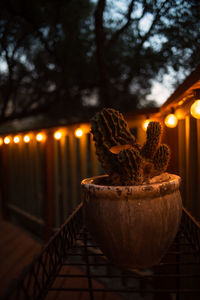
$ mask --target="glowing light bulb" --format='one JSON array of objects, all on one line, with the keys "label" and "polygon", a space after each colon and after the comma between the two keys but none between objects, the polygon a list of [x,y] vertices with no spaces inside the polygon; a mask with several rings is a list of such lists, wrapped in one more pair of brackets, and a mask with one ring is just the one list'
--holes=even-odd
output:
[{"label": "glowing light bulb", "polygon": [[29,143],[30,141],[30,136],[29,135],[25,135],[23,140],[24,140],[25,143]]},{"label": "glowing light bulb", "polygon": [[54,138],[57,140],[61,139],[62,135],[61,131],[56,131],[54,134]]},{"label": "glowing light bulb", "polygon": [[9,144],[11,140],[10,141],[10,136],[9,138],[8,136],[4,138],[4,142],[5,144]]},{"label": "glowing light bulb", "polygon": [[146,131],[149,123],[150,121],[151,120],[147,119],[143,122],[143,129]]},{"label": "glowing light bulb", "polygon": [[36,140],[39,142],[44,141],[45,137],[44,134],[40,133],[39,132],[36,136]]},{"label": "glowing light bulb", "polygon": [[191,114],[194,118],[199,119],[200,119],[200,100],[196,100],[192,105],[190,109]]},{"label": "glowing light bulb", "polygon": [[79,128],[75,130],[75,136],[78,138],[82,137],[83,133],[83,130],[80,128]]},{"label": "glowing light bulb", "polygon": [[15,136],[13,140],[14,140],[14,144],[15,142],[16,144],[20,142],[20,137],[19,136]]},{"label": "glowing light bulb", "polygon": [[165,121],[164,121],[166,126],[170,128],[173,128],[177,126],[178,121],[177,117],[173,114],[169,114],[165,119]]},{"label": "glowing light bulb", "polygon": [[3,145],[3,138],[0,137],[0,146]]}]

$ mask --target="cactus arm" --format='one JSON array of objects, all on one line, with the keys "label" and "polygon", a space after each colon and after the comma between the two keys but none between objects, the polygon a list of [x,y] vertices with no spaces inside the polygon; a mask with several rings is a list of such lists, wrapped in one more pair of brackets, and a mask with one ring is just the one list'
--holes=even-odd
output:
[{"label": "cactus arm", "polygon": [[123,185],[136,185],[141,184],[143,180],[142,165],[142,159],[140,154],[138,150],[132,147],[131,148],[125,149],[121,151],[118,155],[119,161],[123,168],[123,172],[121,173],[120,174],[120,179]]},{"label": "cactus arm", "polygon": [[94,139],[100,139],[111,148],[113,146],[127,144],[133,145],[137,142],[135,138],[131,133],[128,127],[127,123],[124,119],[122,114],[115,110],[110,108],[107,109],[103,109],[100,113],[97,113],[93,119],[91,121],[92,126],[91,131],[93,133]]},{"label": "cactus arm", "polygon": [[146,133],[147,134],[147,138],[145,143],[141,151],[142,156],[147,159],[152,159],[154,156],[157,149],[159,145],[161,133],[161,126],[159,122],[150,122],[148,125]]},{"label": "cactus arm", "polygon": [[167,167],[170,157],[170,151],[168,146],[164,144],[162,144],[157,150],[154,156],[153,161],[154,167],[157,172],[161,173],[165,171]]},{"label": "cactus arm", "polygon": [[125,144],[134,145],[136,144],[136,139],[131,133],[126,122],[123,117],[122,114],[115,110],[110,108],[104,109],[100,112],[95,115],[91,121],[91,132],[93,135],[94,142],[95,140],[96,153],[101,164],[103,169],[105,170],[108,175],[116,174],[116,170],[120,169],[118,158],[112,153],[111,153],[109,149],[114,146],[125,145]]}]

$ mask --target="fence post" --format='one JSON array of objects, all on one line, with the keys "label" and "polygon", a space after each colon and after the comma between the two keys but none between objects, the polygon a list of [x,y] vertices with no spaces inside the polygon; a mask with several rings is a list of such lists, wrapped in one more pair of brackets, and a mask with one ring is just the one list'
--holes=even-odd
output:
[{"label": "fence post", "polygon": [[54,192],[54,158],[53,139],[53,135],[51,131],[48,131],[45,146],[45,152],[44,150],[45,156],[45,185],[44,206],[44,215],[45,229],[44,236],[47,241],[52,234],[52,230],[54,226],[55,213]]},{"label": "fence post", "polygon": [[192,117],[193,116],[188,115],[186,118],[186,207],[192,215],[196,218],[197,218],[198,200],[198,156],[197,158],[198,153],[197,144],[198,146],[197,139],[197,120]]},{"label": "fence post", "polygon": [[1,195],[1,203],[2,217],[7,219],[9,216],[7,206],[9,196],[8,191],[8,161],[7,145],[3,144],[1,147],[0,151],[1,163],[0,177]]},{"label": "fence post", "polygon": [[91,137],[90,141],[91,153],[91,162],[92,166],[91,170],[92,169],[91,173],[93,173],[90,175],[94,176],[97,176],[98,174],[98,159],[96,154],[96,150],[94,141],[93,141]]},{"label": "fence post", "polygon": [[179,155],[179,175],[181,176],[182,182],[181,186],[182,198],[184,206],[186,205],[186,144],[185,125],[185,119],[182,119],[178,121],[178,145]]},{"label": "fence post", "polygon": [[164,127],[164,132],[162,140],[162,143],[166,143],[169,147],[171,150],[171,157],[169,162],[168,169],[167,169],[170,173],[179,174],[179,159],[178,150],[179,152],[178,145],[178,127],[173,128],[169,128],[165,126]]},{"label": "fence post", "polygon": [[77,154],[76,143],[76,139],[73,132],[74,132],[74,128],[71,129],[69,136],[69,150],[70,168],[70,208],[70,214],[77,205],[78,204],[77,195]]},{"label": "fence post", "polygon": [[[200,182],[200,119],[198,119],[197,122],[197,151],[198,165],[197,169],[198,171],[198,175],[197,175],[198,177],[197,182]],[[200,223],[200,184],[196,185],[198,186],[198,190],[197,205],[197,219]]]},{"label": "fence post", "polygon": [[88,164],[87,159],[87,134],[83,134],[83,135],[80,139],[80,178],[82,181],[85,177],[86,179],[87,173],[87,162]]}]

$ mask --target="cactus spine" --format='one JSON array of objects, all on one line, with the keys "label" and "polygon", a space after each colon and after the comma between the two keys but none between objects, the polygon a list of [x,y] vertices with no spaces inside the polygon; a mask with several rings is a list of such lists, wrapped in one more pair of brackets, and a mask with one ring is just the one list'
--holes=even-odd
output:
[{"label": "cactus spine", "polygon": [[[103,168],[110,178],[110,183],[114,185],[136,185],[140,184],[147,179],[163,172],[166,170],[169,159],[169,149],[167,145],[160,145],[161,127],[160,122],[150,122],[147,129],[147,138],[142,148],[137,142],[135,138],[131,133],[126,122],[121,113],[111,108],[107,108],[96,114],[91,121],[91,130],[95,143],[97,156]],[[112,151],[112,147],[119,149],[119,151]]]}]

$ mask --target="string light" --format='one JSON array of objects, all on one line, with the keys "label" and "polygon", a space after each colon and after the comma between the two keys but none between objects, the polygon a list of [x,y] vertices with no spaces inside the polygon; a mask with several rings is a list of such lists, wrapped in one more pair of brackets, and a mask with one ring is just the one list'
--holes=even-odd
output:
[{"label": "string light", "polygon": [[191,114],[194,118],[199,119],[200,119],[200,100],[196,100],[192,105],[190,109]]},{"label": "string light", "polygon": [[9,144],[11,140],[10,137],[9,138],[8,136],[4,138],[4,142],[5,144]]},{"label": "string light", "polygon": [[15,142],[13,143],[17,143],[16,144],[20,142],[20,137],[19,136],[15,136],[13,140]]},{"label": "string light", "polygon": [[144,121],[142,127],[143,125],[143,130],[146,131],[149,123],[150,121],[148,118]]},{"label": "string light", "polygon": [[170,128],[175,128],[177,125],[178,121],[177,117],[173,114],[168,114],[170,115],[167,115],[164,121],[165,125]]},{"label": "string light", "polygon": [[45,140],[45,135],[42,133],[38,133],[36,136],[36,140],[39,142],[41,142]]},{"label": "string light", "polygon": [[0,146],[3,145],[3,138],[0,137]]},{"label": "string light", "polygon": [[194,89],[194,96],[196,101],[193,103],[190,109],[190,112],[193,117],[197,119],[200,119],[200,89],[196,89],[195,91]]},{"label": "string light", "polygon": [[57,131],[54,133],[54,137],[56,140],[60,140],[62,136],[62,132],[61,131]]},{"label": "string light", "polygon": [[174,107],[171,107],[171,113],[167,115],[164,121],[165,125],[170,128],[175,128],[177,126],[178,122],[178,120],[175,114],[175,110]]},{"label": "string light", "polygon": [[29,135],[25,135],[23,139],[25,143],[29,143],[30,141],[30,136]]},{"label": "string light", "polygon": [[75,130],[75,135],[78,139],[79,138],[83,136],[83,130],[80,128],[79,128]]}]

